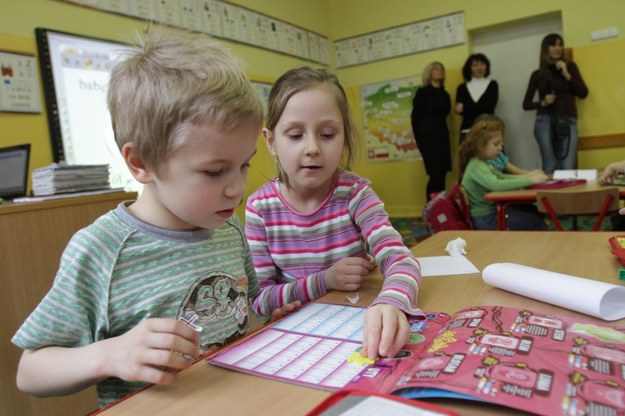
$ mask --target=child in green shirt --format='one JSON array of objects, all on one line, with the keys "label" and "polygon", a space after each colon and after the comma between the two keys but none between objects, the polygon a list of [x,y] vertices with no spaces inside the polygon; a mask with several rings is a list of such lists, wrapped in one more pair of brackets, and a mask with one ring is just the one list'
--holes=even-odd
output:
[{"label": "child in green shirt", "polygon": [[[495,204],[484,199],[485,194],[494,191],[504,191],[518,189],[546,181],[547,177],[543,172],[537,172],[526,175],[505,174],[497,170],[486,162],[496,159],[502,151],[505,129],[503,121],[498,116],[491,115],[483,117],[473,125],[459,149],[459,161],[461,182],[468,197],[472,221],[476,230],[497,230],[497,217]],[[541,216],[533,205],[522,204],[509,207],[507,211],[508,219],[508,229],[515,230],[536,230],[545,229],[545,224]]]}]

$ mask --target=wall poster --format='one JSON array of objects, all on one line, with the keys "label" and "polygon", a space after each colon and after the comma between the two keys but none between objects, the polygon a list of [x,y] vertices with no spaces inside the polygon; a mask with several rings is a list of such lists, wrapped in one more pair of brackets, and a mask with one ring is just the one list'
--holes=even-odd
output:
[{"label": "wall poster", "polygon": [[420,85],[420,78],[417,76],[361,86],[361,102],[364,120],[364,131],[367,162],[380,162],[410,160],[418,160],[423,159],[417,147],[412,129],[410,116],[412,108],[412,99]]}]

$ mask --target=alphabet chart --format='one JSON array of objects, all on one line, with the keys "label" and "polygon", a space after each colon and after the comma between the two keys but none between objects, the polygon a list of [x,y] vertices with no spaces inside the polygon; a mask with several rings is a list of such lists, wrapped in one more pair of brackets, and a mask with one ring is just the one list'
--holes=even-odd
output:
[{"label": "alphabet chart", "polygon": [[0,82],[0,111],[30,113],[41,113],[41,108],[39,86],[35,58],[32,56],[0,51],[0,65],[1,69]]},{"label": "alphabet chart", "polygon": [[333,390],[342,388],[360,374],[366,371],[367,367],[348,362],[347,358],[362,345],[363,328],[365,308],[317,303],[311,303],[306,307],[276,323],[270,328],[224,351],[209,359],[210,363],[215,365],[298,384]]}]

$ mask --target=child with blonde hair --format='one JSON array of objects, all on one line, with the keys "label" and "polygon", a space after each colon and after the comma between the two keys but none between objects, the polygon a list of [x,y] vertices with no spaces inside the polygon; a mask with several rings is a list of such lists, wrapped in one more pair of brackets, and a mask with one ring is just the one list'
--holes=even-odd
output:
[{"label": "child with blonde hair", "polygon": [[[483,199],[486,194],[493,191],[504,191],[518,189],[530,186],[535,183],[541,183],[547,180],[547,176],[541,171],[532,172],[526,175],[518,175],[502,173],[489,164],[488,161],[497,159],[503,148],[505,128],[504,122],[498,117],[493,115],[480,117],[471,128],[459,149],[459,166],[461,182],[469,201],[472,222],[475,229],[482,230],[497,230],[497,217],[495,203]],[[524,204],[510,205],[507,210],[508,220],[508,229],[515,230],[541,230],[546,228],[544,221],[534,205]]]},{"label": "child with blonde hair", "polygon": [[400,235],[392,226],[382,203],[371,187],[370,182],[346,169],[354,155],[355,129],[349,113],[346,95],[336,77],[324,70],[303,67],[288,71],[277,80],[269,95],[267,122],[262,134],[278,166],[278,176],[250,196],[246,208],[246,231],[262,293],[252,303],[257,314],[264,315],[286,303],[296,301],[307,302],[318,298],[331,290],[357,291],[376,263],[385,278],[381,292],[366,312],[362,355],[374,358],[379,355],[393,357],[407,341],[409,330],[407,316],[424,316],[416,306],[420,272],[418,262],[404,244]]},{"label": "child with blonde hair", "polygon": [[[234,212],[244,196],[250,159],[254,156],[263,118],[262,103],[236,58],[207,36],[161,29],[148,31],[124,54],[124,59],[113,68],[108,93],[108,102],[117,143],[132,175],[145,186],[137,201],[126,201],[74,235],[65,250],[52,288],[11,340],[23,350],[16,379],[19,389],[38,396],[66,395],[96,384],[102,408],[148,384],[172,384],[179,373],[205,352],[244,336],[249,330],[249,299],[257,296],[259,288],[243,229]],[[283,310],[270,311],[277,318]]]}]

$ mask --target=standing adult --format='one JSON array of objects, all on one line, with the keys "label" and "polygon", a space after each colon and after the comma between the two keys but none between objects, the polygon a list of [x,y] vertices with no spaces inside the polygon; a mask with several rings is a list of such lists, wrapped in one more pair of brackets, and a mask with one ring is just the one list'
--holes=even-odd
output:
[{"label": "standing adult", "polygon": [[[564,40],[559,34],[549,34],[542,39],[540,58],[540,67],[531,74],[523,105],[524,110],[536,110],[537,114],[535,122],[534,133],[541,152],[543,170],[550,175],[555,169],[575,169],[578,141],[577,111],[575,97],[584,98],[588,95],[588,89],[576,64],[572,61],[567,61],[564,56]],[[535,101],[536,90],[538,93],[538,101]]]},{"label": "standing adult", "polygon": [[455,108],[454,109],[457,114],[462,115],[462,123],[460,129],[460,142],[461,144],[473,124],[476,118],[482,114],[493,114],[498,101],[498,85],[496,81],[489,78],[490,72],[490,62],[484,54],[480,53],[476,53],[469,56],[463,67],[462,72],[465,82],[461,84],[457,87]]},{"label": "standing adult", "polygon": [[451,102],[449,94],[444,88],[445,70],[443,63],[435,61],[426,66],[422,75],[422,85],[417,91],[413,99],[413,106],[411,114],[411,122],[416,142],[423,159],[426,171],[429,177],[426,189],[426,196],[427,200],[431,199],[431,194],[445,190],[445,180],[447,171],[451,170],[451,159],[449,137],[449,132],[447,124],[447,117],[451,110]]}]

